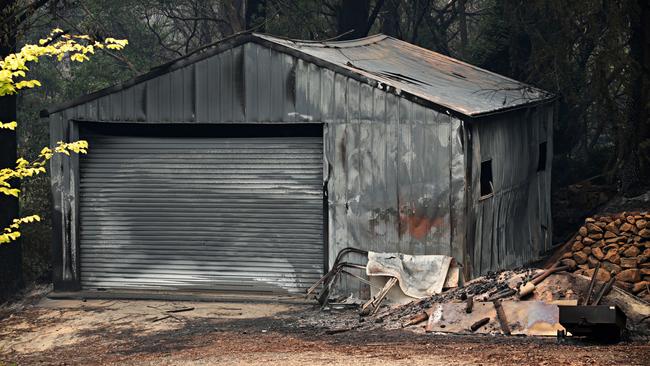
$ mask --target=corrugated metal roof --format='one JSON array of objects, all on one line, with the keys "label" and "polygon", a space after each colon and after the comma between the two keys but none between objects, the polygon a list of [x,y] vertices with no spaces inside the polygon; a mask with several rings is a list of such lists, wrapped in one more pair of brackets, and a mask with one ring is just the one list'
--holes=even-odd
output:
[{"label": "corrugated metal roof", "polygon": [[256,36],[337,65],[405,92],[466,115],[473,116],[515,107],[552,98],[551,94],[531,86],[403,41],[381,34],[357,40],[332,42],[307,42],[284,39],[256,33]]},{"label": "corrugated metal roof", "polygon": [[254,42],[277,50],[347,75],[364,83],[368,83],[402,96],[409,97],[418,103],[459,114],[474,117],[547,101],[555,98],[552,94],[531,86],[403,41],[381,34],[356,40],[324,42],[303,41],[281,38],[263,34],[252,33],[236,35],[194,51],[187,55],[154,68],[149,72],[122,83],[84,96],[41,112],[42,117],[127,88],[222,52],[248,42]]}]

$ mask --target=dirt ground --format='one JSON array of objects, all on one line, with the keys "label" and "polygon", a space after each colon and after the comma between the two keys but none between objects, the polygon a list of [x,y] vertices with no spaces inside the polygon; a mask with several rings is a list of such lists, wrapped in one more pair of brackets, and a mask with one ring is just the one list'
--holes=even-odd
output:
[{"label": "dirt ground", "polygon": [[[357,364],[366,365],[433,365],[466,364],[499,365],[507,364],[546,365],[650,365],[650,343],[623,343],[615,345],[598,345],[572,341],[560,344],[553,338],[486,336],[460,336],[416,333],[406,330],[354,330],[338,333],[327,325],[331,314],[321,313],[310,304],[231,302],[176,302],[109,300],[54,300],[42,298],[15,310],[0,320],[0,364],[37,365],[210,365],[214,364],[317,365]],[[349,310],[338,315],[351,319],[356,316]]]}]

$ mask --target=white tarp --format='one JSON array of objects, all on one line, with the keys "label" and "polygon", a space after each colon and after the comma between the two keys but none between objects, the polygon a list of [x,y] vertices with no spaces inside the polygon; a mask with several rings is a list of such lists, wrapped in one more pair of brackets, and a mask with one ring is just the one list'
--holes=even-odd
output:
[{"label": "white tarp", "polygon": [[[440,255],[410,255],[398,253],[389,253],[369,252],[366,272],[372,283],[378,284],[386,281],[372,281],[374,277],[381,277],[385,278],[394,277],[398,279],[399,286],[402,292],[409,297],[418,299],[441,293],[443,288],[454,286],[445,285],[453,258],[448,256]],[[458,282],[457,271],[452,271],[456,277],[456,283]]]}]

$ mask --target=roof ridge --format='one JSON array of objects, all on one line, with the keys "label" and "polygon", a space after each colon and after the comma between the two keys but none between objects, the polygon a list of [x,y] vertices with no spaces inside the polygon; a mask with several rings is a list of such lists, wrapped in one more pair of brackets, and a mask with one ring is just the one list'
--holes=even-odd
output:
[{"label": "roof ridge", "polygon": [[250,33],[255,37],[262,38],[271,41],[280,40],[278,41],[290,42],[298,46],[303,45],[307,45],[311,47],[340,48],[357,47],[376,43],[390,37],[382,33],[378,33],[361,38],[350,40],[324,40],[320,41],[316,40],[302,40],[279,36],[261,33]]}]

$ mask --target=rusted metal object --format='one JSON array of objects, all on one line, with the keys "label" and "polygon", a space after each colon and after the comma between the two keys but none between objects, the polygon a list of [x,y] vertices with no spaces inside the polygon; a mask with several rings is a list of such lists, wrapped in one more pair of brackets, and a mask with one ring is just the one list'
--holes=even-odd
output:
[{"label": "rusted metal object", "polygon": [[468,314],[472,312],[473,308],[474,300],[474,296],[469,296],[466,301],[466,305],[465,312],[468,313]]},{"label": "rusted metal object", "polygon": [[365,266],[360,264],[345,262],[343,262],[336,265],[333,269],[333,273],[323,282],[323,286],[317,297],[318,302],[321,304],[321,308],[327,306],[332,287],[338,278],[340,277],[341,273],[350,273],[342,269],[346,268],[350,268],[365,269]]},{"label": "rusted metal object", "polygon": [[471,325],[470,328],[471,331],[474,332],[483,326],[487,324],[490,320],[490,318],[488,317],[486,317],[479,320]]},{"label": "rusted metal object", "polygon": [[[429,320],[425,328],[432,332],[440,332],[460,334],[469,334],[472,325],[482,319],[487,317],[491,321],[473,332],[483,334],[497,334],[502,332],[494,302],[475,301],[472,313],[466,313],[466,302],[450,302],[436,303],[425,310],[429,316]],[[559,323],[558,314],[558,305],[545,303],[541,301],[500,300],[500,304],[503,309],[511,335],[542,336],[555,336],[558,330],[563,329]]]},{"label": "rusted metal object", "polygon": [[583,305],[589,305],[589,302],[593,291],[594,285],[596,281],[597,275],[600,268],[600,262],[597,262],[594,268],[594,272],[591,279],[587,293],[583,302]]},{"label": "rusted metal object", "polygon": [[365,265],[347,262],[342,262],[343,258],[350,253],[354,253],[367,256],[368,252],[364,250],[357,249],[352,247],[348,247],[341,250],[337,255],[333,264],[332,268],[306,291],[306,295],[308,296],[315,292],[318,287],[322,285],[322,289],[316,297],[322,308],[327,306],[331,289],[337,278],[343,273],[358,279],[362,282],[371,285],[370,282],[345,270],[345,268],[353,268],[365,270]]},{"label": "rusted metal object", "polygon": [[607,293],[612,287],[616,279],[615,276],[615,271],[612,271],[610,280],[602,286],[592,305],[598,305],[600,302],[603,296],[607,294]]},{"label": "rusted metal object", "polygon": [[506,289],[498,292],[494,294],[487,299],[487,301],[493,301],[507,297],[511,296],[517,293],[517,291],[513,289],[509,288]]},{"label": "rusted metal object", "polygon": [[497,317],[503,334],[508,336],[511,335],[511,331],[509,326],[508,323],[507,318],[500,300],[495,300],[493,303],[496,311]]},{"label": "rusted metal object", "polygon": [[427,313],[425,312],[421,312],[412,317],[405,323],[404,323],[403,327],[407,327],[409,326],[418,324],[428,319],[429,317]]},{"label": "rusted metal object", "polygon": [[[343,257],[350,253],[355,253],[367,256],[368,252],[363,250],[357,249],[352,247],[348,247],[339,251],[336,257],[331,269],[315,283],[307,290],[306,294],[308,295],[314,292],[318,287],[320,285],[326,282],[336,275],[340,263]],[[355,269],[357,267],[351,266]]]}]

